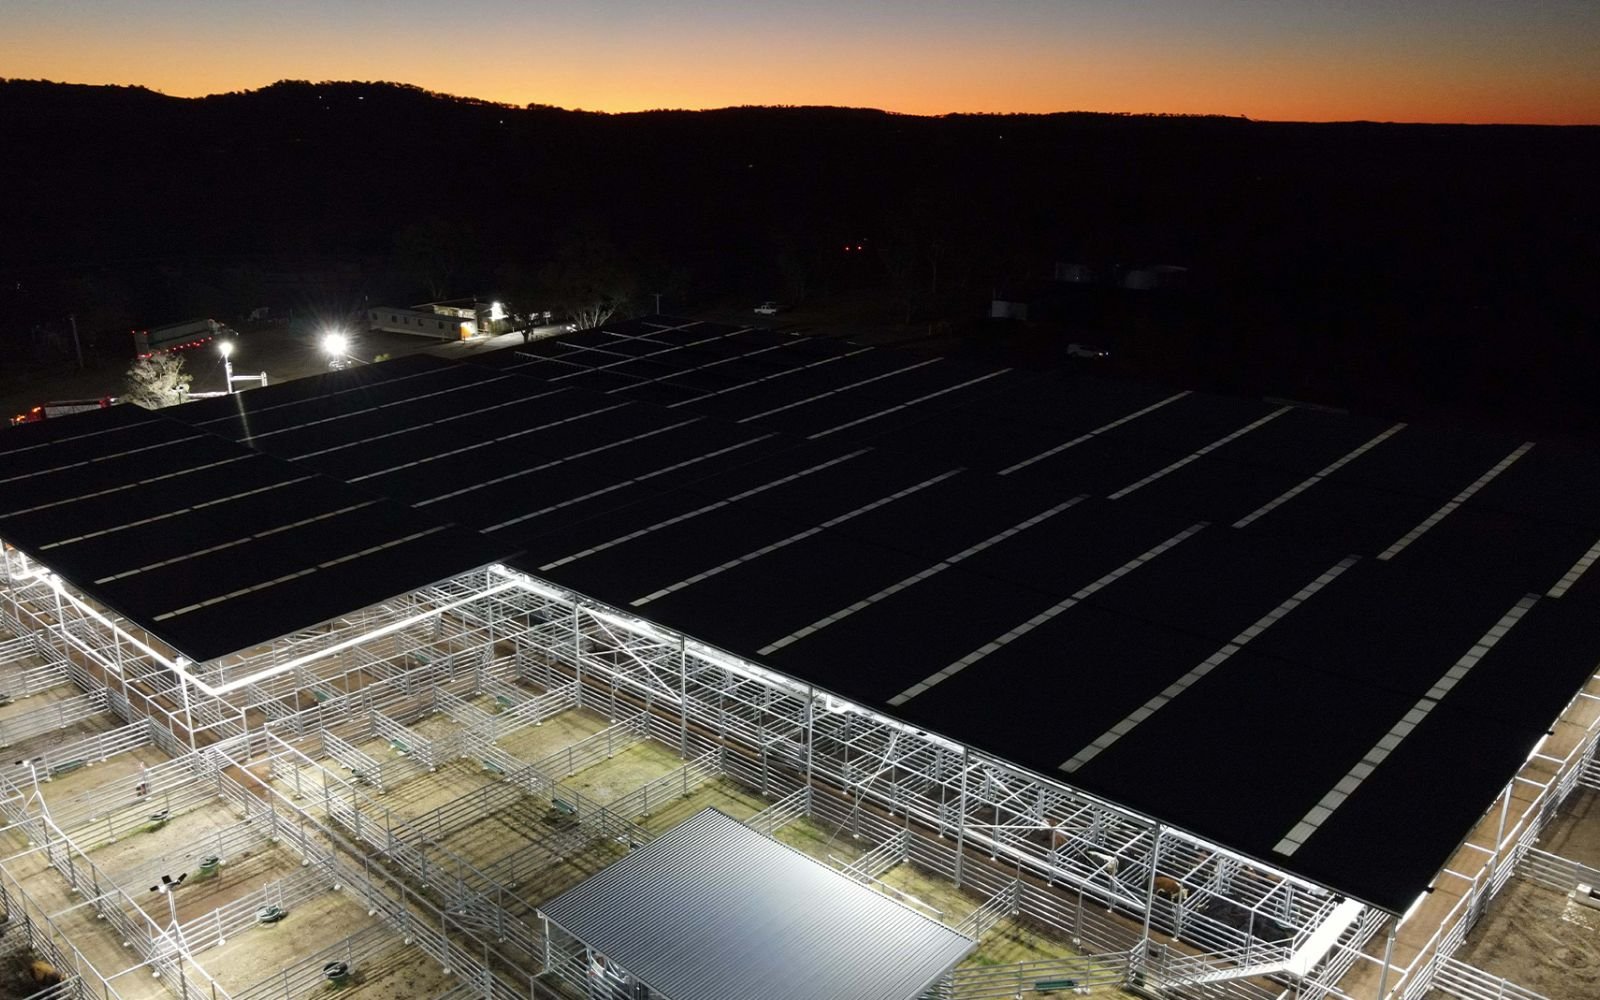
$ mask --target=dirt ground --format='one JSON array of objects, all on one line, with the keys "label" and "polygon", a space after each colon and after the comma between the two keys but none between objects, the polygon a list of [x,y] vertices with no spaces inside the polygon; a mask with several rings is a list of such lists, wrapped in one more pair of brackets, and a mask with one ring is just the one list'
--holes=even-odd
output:
[{"label": "dirt ground", "polygon": [[[56,872],[43,868],[42,863],[37,866],[29,865],[29,873],[21,878],[21,887],[41,910],[49,914],[57,930],[103,975],[111,977],[140,964],[137,953],[123,945],[121,937],[109,923],[99,918],[91,907],[83,904],[82,898],[72,893],[63,879]],[[119,979],[117,989],[123,1000],[164,1000],[171,995],[144,969]],[[20,866],[13,866],[13,874],[21,875]]]},{"label": "dirt ground", "polygon": [[1455,958],[1555,1000],[1591,1000],[1600,994],[1600,911],[1577,905],[1561,893],[1514,877],[1496,898]]},{"label": "dirt ground", "polygon": [[1541,835],[1538,847],[1543,850],[1600,869],[1600,792],[1581,788],[1574,791],[1563,806],[1561,814]]},{"label": "dirt ground", "polygon": [[408,728],[431,740],[450,737],[464,731],[465,727],[455,719],[443,712],[436,712],[418,721],[408,724]]},{"label": "dirt ground", "polygon": [[169,864],[175,876],[201,855],[219,852],[214,838],[218,831],[237,825],[241,820],[233,810],[219,802],[180,815],[156,829],[147,829],[113,843],[91,849],[88,854],[100,869],[114,879],[121,879],[124,875],[163,863]]},{"label": "dirt ground", "polygon": [[634,818],[653,833],[662,833],[708,806],[713,806],[741,821],[746,820],[771,804],[759,796],[744,789],[735,782],[725,778],[717,778],[705,783],[686,797],[673,797],[660,807],[654,807],[648,816]]},{"label": "dirt ground", "polygon": [[54,703],[80,696],[85,692],[69,682],[63,682],[45,690],[26,696],[20,697],[4,705],[0,705],[0,722],[25,714],[41,710]]},{"label": "dirt ground", "polygon": [[285,966],[376,923],[376,918],[368,916],[365,907],[347,893],[330,891],[293,907],[282,921],[271,925],[254,927],[229,939],[225,945],[202,952],[195,960],[230,993],[264,980]]},{"label": "dirt ground", "polygon": [[[233,854],[222,850],[215,834],[242,821],[231,810],[220,803],[183,815],[156,830],[144,832],[89,852],[91,858],[103,873],[119,884],[129,895],[140,899],[160,873],[176,876],[187,873],[188,877],[176,896],[180,921],[187,923],[300,870],[301,860],[289,850],[264,842]],[[200,857],[217,852],[224,862],[216,874],[206,878],[197,871]]]},{"label": "dirt ground", "polygon": [[[121,726],[124,721],[110,713],[100,713],[72,723],[67,726],[40,733],[12,744],[0,745],[10,756],[6,763],[16,760],[41,756],[57,748]],[[20,772],[23,781],[27,781],[26,770],[13,768],[13,774]]]},{"label": "dirt ground", "polygon": [[593,801],[604,804],[618,798],[655,779],[662,777],[683,766],[684,762],[676,752],[652,741],[646,740],[629,746],[610,759],[601,761],[576,773],[560,782],[565,786],[575,789]]},{"label": "dirt ground", "polygon": [[[152,745],[144,745],[99,762],[90,762],[83,767],[41,783],[41,790],[48,805],[53,809],[63,809],[71,802],[108,788],[125,787],[129,802],[133,800],[141,764],[153,767],[171,760],[165,752]],[[159,794],[160,788],[153,788],[150,793],[152,799]]]},{"label": "dirt ground", "polygon": [[583,709],[568,709],[536,725],[524,726],[500,738],[496,744],[523,761],[533,763],[604,729],[610,724],[604,717]]},{"label": "dirt ground", "polygon": [[459,984],[459,979],[452,973],[447,973],[430,957],[413,946],[404,946],[397,943],[395,947],[367,958],[355,968],[351,985],[337,992],[342,1000],[354,997],[364,1000],[431,1000]]},{"label": "dirt ground", "polygon": [[432,773],[424,772],[385,791],[377,800],[396,815],[406,819],[413,819],[430,812],[458,798],[495,782],[497,778],[494,774],[487,772],[475,761],[459,759],[450,762]]},{"label": "dirt ground", "polygon": [[790,822],[775,832],[774,838],[818,860],[831,864],[830,855],[848,863],[854,860],[872,846],[870,842],[854,840],[848,832],[826,829],[805,817]]},{"label": "dirt ground", "polygon": [[[1600,911],[1576,904],[1559,891],[1514,877],[1493,901],[1455,958],[1555,1000],[1587,1000],[1600,995]],[[1600,867],[1600,793],[1580,788],[1570,796],[1556,820],[1545,830],[1537,845],[1540,849],[1594,867]]]}]

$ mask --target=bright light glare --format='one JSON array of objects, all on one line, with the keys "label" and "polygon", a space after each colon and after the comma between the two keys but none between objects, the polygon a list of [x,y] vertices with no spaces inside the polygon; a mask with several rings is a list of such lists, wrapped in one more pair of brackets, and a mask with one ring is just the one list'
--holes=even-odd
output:
[{"label": "bright light glare", "polygon": [[335,331],[331,331],[324,334],[321,345],[325,353],[334,356],[344,356],[348,348],[348,338],[342,333]]},{"label": "bright light glare", "polygon": [[496,321],[501,320],[505,318],[505,312],[503,303],[496,301],[491,304],[490,315],[490,319]]},{"label": "bright light glare", "polygon": [[225,358],[230,357],[234,350],[234,343],[230,340],[221,340],[218,344],[218,349],[221,355]]}]

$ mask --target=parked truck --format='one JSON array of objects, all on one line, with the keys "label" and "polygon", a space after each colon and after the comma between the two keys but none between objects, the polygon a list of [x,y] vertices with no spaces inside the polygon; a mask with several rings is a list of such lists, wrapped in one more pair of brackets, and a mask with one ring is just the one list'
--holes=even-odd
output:
[{"label": "parked truck", "polygon": [[68,400],[48,402],[33,407],[25,413],[12,417],[10,423],[14,425],[37,422],[54,417],[110,407],[117,401],[113,396],[96,399]]},{"label": "parked truck", "polygon": [[133,334],[137,356],[143,358],[162,352],[187,349],[205,344],[221,334],[225,327],[213,319],[193,319],[186,321],[155,327],[145,330],[134,330]]}]

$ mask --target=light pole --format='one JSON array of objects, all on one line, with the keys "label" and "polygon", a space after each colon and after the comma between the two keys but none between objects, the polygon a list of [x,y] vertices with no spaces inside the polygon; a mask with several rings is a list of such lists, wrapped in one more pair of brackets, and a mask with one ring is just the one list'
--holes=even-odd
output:
[{"label": "light pole", "polygon": [[[49,827],[51,823],[47,805],[40,789],[36,766],[36,761],[42,758],[20,760],[16,763],[25,766],[29,770],[33,793],[32,800],[37,807],[41,820],[40,826],[42,839],[48,856],[49,840]],[[25,812],[27,803],[23,805]]]},{"label": "light pole", "polygon": [[[180,960],[189,958],[187,944],[183,937],[175,902],[174,892],[187,878],[188,873],[184,872],[174,879],[169,875],[163,874],[159,884],[151,887],[151,892],[158,892],[165,896],[168,902],[171,921],[170,931],[174,945],[174,949]],[[154,974],[159,977],[160,971],[155,969]]]},{"label": "light pole", "polygon": [[232,394],[234,390],[233,385],[233,373],[231,365],[231,356],[234,350],[233,341],[225,339],[218,342],[218,349],[223,359],[226,388],[227,394]]},{"label": "light pole", "polygon": [[346,367],[350,359],[348,358],[349,339],[344,333],[338,330],[328,330],[323,335],[321,341],[322,350],[328,355],[330,368],[337,370]]}]

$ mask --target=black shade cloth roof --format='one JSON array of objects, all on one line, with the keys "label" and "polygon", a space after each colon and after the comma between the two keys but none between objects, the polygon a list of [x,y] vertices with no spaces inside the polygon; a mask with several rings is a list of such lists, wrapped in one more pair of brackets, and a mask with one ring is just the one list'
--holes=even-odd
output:
[{"label": "black shade cloth roof", "polygon": [[920,995],[975,947],[976,942],[789,847],[752,830],[714,808],[706,808],[594,876],[539,907],[544,916],[651,987],[655,993],[678,1000],[807,1000],[824,997],[840,1000],[909,1000]]},{"label": "black shade cloth roof", "polygon": [[[1600,455],[1587,451],[1095,378],[656,317],[449,362],[417,357],[151,414],[116,407],[0,435],[0,535],[32,549],[159,514],[185,497],[268,491],[227,501],[242,510],[279,490],[327,517],[274,541],[316,563],[369,540],[343,525],[383,523],[409,547],[362,555],[351,567],[392,561],[391,594],[495,559],[1397,912],[1414,901],[1600,660],[1600,573],[1584,572],[1600,537]],[[33,553],[133,617],[160,615],[121,574],[153,560],[88,538]],[[358,607],[363,593],[296,581],[267,618],[274,628],[315,609],[318,620]],[[152,626],[195,629],[201,649],[230,646],[228,607],[248,594]],[[250,561],[199,559],[227,594]],[[153,569],[178,605],[196,603],[181,572]],[[125,531],[164,552],[176,544],[158,522]]]},{"label": "black shade cloth roof", "polygon": [[414,362],[286,384],[270,398],[241,395],[155,413],[127,405],[23,426],[0,435],[0,536],[55,571],[92,599],[123,615],[196,662],[229,654],[503,558],[509,549],[436,515],[256,451],[203,429],[207,413],[252,414],[252,405],[298,398],[316,400],[326,410],[329,397],[310,391],[319,383],[326,393],[355,392],[418,364]]}]

